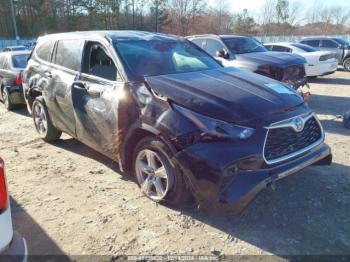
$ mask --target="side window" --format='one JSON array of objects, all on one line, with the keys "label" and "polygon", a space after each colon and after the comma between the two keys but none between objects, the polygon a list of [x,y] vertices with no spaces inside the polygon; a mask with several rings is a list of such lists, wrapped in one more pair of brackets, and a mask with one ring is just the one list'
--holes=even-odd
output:
[{"label": "side window", "polygon": [[55,63],[62,66],[75,71],[79,71],[80,69],[82,53],[81,54],[82,40],[60,40],[57,46],[55,59]]},{"label": "side window", "polygon": [[108,80],[115,81],[117,80],[117,69],[112,59],[106,52],[103,46],[96,42],[88,42],[85,47],[83,57],[83,61],[82,72],[91,75],[103,78]]},{"label": "side window", "polygon": [[206,44],[206,49],[205,49],[210,55],[215,57],[217,52],[222,50],[226,48],[218,41],[213,39],[207,39]]},{"label": "side window", "polygon": [[292,50],[290,48],[282,46],[279,46],[275,45],[274,47],[273,45],[272,51],[285,52],[291,52]]},{"label": "side window", "polygon": [[38,57],[43,60],[46,61],[50,62],[51,60],[51,55],[55,42],[54,40],[49,40],[44,42],[37,47],[35,52]]},{"label": "side window", "polygon": [[302,41],[303,44],[305,44],[318,48],[320,43],[320,40],[305,40],[307,41]]},{"label": "side window", "polygon": [[322,42],[321,46],[327,48],[337,48],[338,46],[339,45],[335,42],[331,40],[322,40],[321,44]]},{"label": "side window", "polygon": [[206,47],[206,41],[203,39],[192,39],[194,40],[190,40],[199,47],[203,49],[204,51]]},{"label": "side window", "polygon": [[273,46],[271,45],[265,45],[265,46],[269,51],[273,51]]}]

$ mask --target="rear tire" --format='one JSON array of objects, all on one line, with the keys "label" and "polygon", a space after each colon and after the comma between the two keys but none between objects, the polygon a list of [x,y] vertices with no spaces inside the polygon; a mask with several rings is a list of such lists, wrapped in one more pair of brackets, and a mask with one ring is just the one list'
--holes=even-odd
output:
[{"label": "rear tire", "polygon": [[349,57],[345,59],[343,63],[344,70],[347,72],[350,72],[350,57]]},{"label": "rear tire", "polygon": [[9,92],[7,88],[5,86],[2,91],[2,96],[4,105],[7,110],[9,110],[9,111],[14,109],[15,107],[15,106],[11,101]]},{"label": "rear tire", "polygon": [[133,171],[143,194],[153,201],[163,203],[168,203],[174,205],[179,205],[188,202],[191,196],[182,173],[177,166],[173,163],[171,159],[173,155],[167,145],[157,138],[151,136],[147,136],[138,143],[135,150],[133,158]]},{"label": "rear tire", "polygon": [[39,135],[44,141],[48,142],[53,141],[59,139],[62,133],[62,132],[54,127],[49,116],[46,105],[42,96],[38,96],[33,103],[32,108],[32,114],[34,122],[34,124]]}]

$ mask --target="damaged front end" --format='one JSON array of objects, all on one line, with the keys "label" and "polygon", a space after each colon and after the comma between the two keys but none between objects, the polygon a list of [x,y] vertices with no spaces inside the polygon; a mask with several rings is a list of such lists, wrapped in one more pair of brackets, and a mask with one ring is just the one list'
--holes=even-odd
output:
[{"label": "damaged front end", "polygon": [[311,95],[310,91],[310,87],[307,81],[307,78],[305,70],[304,65],[300,64],[298,65],[293,65],[283,69],[282,77],[281,81],[287,84],[297,91],[300,95],[301,94],[305,101],[308,101]]},{"label": "damaged front end", "polygon": [[[313,164],[330,164],[332,157],[330,149],[324,142],[324,132],[316,116],[312,114],[299,96],[272,94],[267,85],[251,85],[241,76],[244,72],[223,69],[215,72],[202,73],[201,79],[190,73],[167,76],[147,77],[144,83],[131,85],[139,113],[140,123],[154,128],[155,132],[173,151],[172,161],[184,175],[188,186],[197,202],[200,209],[220,213],[224,211],[237,214],[253,199],[256,194],[268,185]],[[240,101],[245,96],[245,104],[235,108],[235,101]],[[223,85],[214,89],[214,83]],[[251,100],[247,100],[246,92],[250,94]],[[190,82],[185,80],[193,78],[197,80]],[[262,82],[267,79],[258,77]],[[239,88],[244,84],[246,89]],[[230,103],[225,102],[229,99]]]}]

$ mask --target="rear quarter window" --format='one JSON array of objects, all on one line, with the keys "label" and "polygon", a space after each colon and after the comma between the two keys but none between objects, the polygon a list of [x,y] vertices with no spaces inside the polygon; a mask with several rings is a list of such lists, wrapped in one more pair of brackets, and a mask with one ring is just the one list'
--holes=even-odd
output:
[{"label": "rear quarter window", "polygon": [[83,41],[79,40],[60,40],[58,43],[56,52],[55,63],[62,66],[75,71],[79,71],[80,70],[82,54],[82,45]]},{"label": "rear quarter window", "polygon": [[40,44],[36,49],[36,55],[41,59],[45,61],[51,62],[51,56],[52,52],[55,42],[54,40],[49,40]]}]

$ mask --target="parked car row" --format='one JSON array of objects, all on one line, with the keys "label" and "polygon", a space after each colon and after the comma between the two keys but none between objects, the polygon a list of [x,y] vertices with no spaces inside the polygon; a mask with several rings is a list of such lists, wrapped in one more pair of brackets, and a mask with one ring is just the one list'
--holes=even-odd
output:
[{"label": "parked car row", "polygon": [[188,37],[188,39],[217,59],[226,67],[236,67],[260,74],[288,84],[297,90],[307,84],[307,78],[305,72],[304,65],[306,62],[304,58],[293,54],[271,52],[263,45],[252,37],[225,35],[220,36],[212,35],[197,35]]}]

